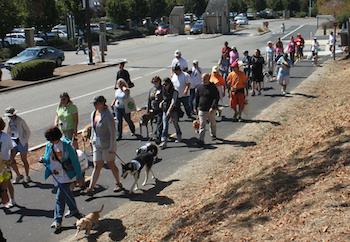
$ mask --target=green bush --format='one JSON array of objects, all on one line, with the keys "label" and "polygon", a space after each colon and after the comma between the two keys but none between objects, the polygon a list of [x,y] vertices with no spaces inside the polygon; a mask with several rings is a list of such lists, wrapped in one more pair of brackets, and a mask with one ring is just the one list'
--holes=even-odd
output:
[{"label": "green bush", "polygon": [[307,16],[307,13],[302,11],[297,13],[296,12],[296,17],[299,18],[303,18]]},{"label": "green bush", "polygon": [[56,63],[52,61],[46,60],[35,60],[27,62],[26,62],[15,65],[11,70],[11,75],[13,80],[21,80],[32,81],[39,80],[51,77],[53,76],[53,73],[56,66]]},{"label": "green bush", "polygon": [[59,38],[56,38],[48,40],[46,44],[45,45],[51,46],[64,51],[71,51],[76,49],[76,44],[74,40],[70,40]]},{"label": "green bush", "polygon": [[26,48],[25,47],[24,45],[11,45],[5,48],[0,48],[0,61],[5,61],[15,56]]}]

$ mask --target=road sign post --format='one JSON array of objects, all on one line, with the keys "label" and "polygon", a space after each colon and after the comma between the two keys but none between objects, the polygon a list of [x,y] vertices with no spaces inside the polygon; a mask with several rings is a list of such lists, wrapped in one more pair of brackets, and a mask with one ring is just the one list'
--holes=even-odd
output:
[{"label": "road sign post", "polygon": [[85,0],[85,6],[84,4],[86,16],[86,36],[88,44],[89,61],[88,65],[94,65],[95,63],[93,62],[92,49],[91,31],[90,26],[90,2],[89,0]]}]

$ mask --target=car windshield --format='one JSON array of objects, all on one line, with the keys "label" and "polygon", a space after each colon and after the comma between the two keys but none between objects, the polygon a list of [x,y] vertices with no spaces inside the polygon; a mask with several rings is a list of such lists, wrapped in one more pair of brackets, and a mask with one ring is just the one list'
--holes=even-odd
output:
[{"label": "car windshield", "polygon": [[38,49],[27,49],[18,54],[18,56],[37,56],[40,50]]}]

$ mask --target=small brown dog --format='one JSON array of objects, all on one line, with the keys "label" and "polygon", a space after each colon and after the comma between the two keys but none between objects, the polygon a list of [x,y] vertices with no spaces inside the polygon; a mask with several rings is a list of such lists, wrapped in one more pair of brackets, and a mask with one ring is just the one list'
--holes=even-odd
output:
[{"label": "small brown dog", "polygon": [[85,229],[85,234],[90,235],[90,230],[91,232],[92,227],[98,223],[100,217],[100,213],[101,213],[104,207],[104,205],[102,205],[100,210],[90,213],[84,217],[78,220],[77,221],[76,223],[77,231],[75,235],[76,237],[80,231]]},{"label": "small brown dog", "polygon": [[90,125],[86,125],[83,130],[82,132],[83,142],[85,142],[89,141],[91,136],[92,126],[89,124]]}]

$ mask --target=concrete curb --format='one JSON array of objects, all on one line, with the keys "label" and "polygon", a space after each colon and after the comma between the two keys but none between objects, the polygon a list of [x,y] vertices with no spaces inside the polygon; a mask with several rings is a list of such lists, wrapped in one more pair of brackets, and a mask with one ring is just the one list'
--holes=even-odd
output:
[{"label": "concrete curb", "polygon": [[78,75],[98,70],[103,69],[110,67],[116,66],[120,63],[118,62],[116,63],[109,64],[92,69],[88,70],[80,71],[65,75],[51,78],[45,79],[38,81],[31,82],[27,84],[18,86],[3,88],[4,89],[0,89],[0,93],[8,92],[10,91],[19,89],[31,86],[38,85],[53,81],[61,79]]},{"label": "concrete curb", "polygon": [[268,30],[268,31],[262,33],[258,33],[254,36],[261,36],[271,32],[271,30]]}]

